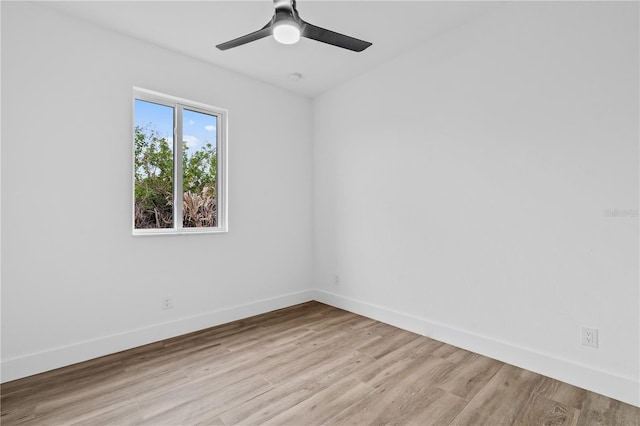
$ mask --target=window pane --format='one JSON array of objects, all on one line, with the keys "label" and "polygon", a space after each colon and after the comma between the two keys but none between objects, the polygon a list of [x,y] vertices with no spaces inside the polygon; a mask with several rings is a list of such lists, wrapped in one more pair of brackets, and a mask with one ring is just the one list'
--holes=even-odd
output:
[{"label": "window pane", "polygon": [[174,158],[173,139],[174,117],[173,108],[166,106],[136,99],[135,104],[134,140],[135,206],[135,229],[162,228],[173,228]]},{"label": "window pane", "polygon": [[198,227],[217,227],[217,116],[184,109],[182,118],[183,140],[183,227],[187,228]]}]

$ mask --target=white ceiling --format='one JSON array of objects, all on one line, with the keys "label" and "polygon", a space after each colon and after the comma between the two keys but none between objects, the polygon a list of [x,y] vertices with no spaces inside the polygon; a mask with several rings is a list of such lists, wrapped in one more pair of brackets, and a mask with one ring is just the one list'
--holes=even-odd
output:
[{"label": "white ceiling", "polygon": [[[294,45],[281,45],[270,37],[226,51],[219,51],[215,45],[254,31],[264,26],[272,17],[274,9],[272,0],[248,1],[47,1],[40,4],[93,23],[105,28],[220,66],[309,97],[315,96],[350,79],[495,7],[501,3],[477,1],[325,1],[297,0],[297,8],[302,19],[315,25],[372,42],[373,46],[362,52],[358,53],[306,39]],[[295,83],[287,77],[293,73],[301,74],[303,78]]]}]

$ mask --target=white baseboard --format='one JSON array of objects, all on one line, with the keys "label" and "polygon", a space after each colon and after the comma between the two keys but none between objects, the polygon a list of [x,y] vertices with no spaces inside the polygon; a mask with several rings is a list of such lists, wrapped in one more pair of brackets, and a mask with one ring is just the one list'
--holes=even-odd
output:
[{"label": "white baseboard", "polygon": [[597,370],[585,365],[520,346],[432,321],[428,319],[400,312],[377,305],[316,289],[314,299],[320,302],[380,321],[443,342],[525,369],[598,393],[635,406],[640,407],[640,382],[638,378],[626,377],[609,372]]},{"label": "white baseboard", "polygon": [[307,290],[217,310],[194,316],[102,337],[23,356],[2,360],[1,367],[2,383],[36,374],[169,338],[301,303],[314,300],[361,315],[480,354],[634,405],[640,407],[640,382],[636,379],[594,369],[585,365],[460,329],[419,317],[358,300],[320,290]]},{"label": "white baseboard", "polygon": [[106,355],[222,324],[313,300],[315,291],[302,291],[213,311],[185,318],[84,341],[73,344],[9,359],[3,359],[1,365],[1,383],[7,382]]}]

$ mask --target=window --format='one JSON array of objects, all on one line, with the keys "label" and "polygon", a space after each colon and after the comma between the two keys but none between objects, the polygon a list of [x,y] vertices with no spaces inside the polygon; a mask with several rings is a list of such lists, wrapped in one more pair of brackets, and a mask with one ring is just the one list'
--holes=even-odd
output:
[{"label": "window", "polygon": [[133,165],[133,231],[134,235],[149,234],[223,232],[227,231],[226,214],[226,111],[218,108],[141,89],[134,88]]}]

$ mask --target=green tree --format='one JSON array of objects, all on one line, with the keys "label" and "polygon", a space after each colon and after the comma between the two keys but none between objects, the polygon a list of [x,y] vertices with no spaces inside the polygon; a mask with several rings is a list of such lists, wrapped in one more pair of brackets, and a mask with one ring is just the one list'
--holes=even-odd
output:
[{"label": "green tree", "polygon": [[191,154],[189,153],[189,149],[185,141],[183,144],[183,191],[200,192],[205,188],[215,186],[217,171],[217,161],[216,148],[209,143],[200,149]]},{"label": "green tree", "polygon": [[183,156],[182,160],[183,170],[183,227],[212,227],[217,225],[217,200],[216,196],[217,162],[216,148],[211,144],[207,144],[195,152],[190,153],[187,144],[183,141]]},{"label": "green tree", "polygon": [[135,163],[135,228],[169,228],[173,226],[173,151],[166,138],[160,137],[157,131],[148,127],[135,126],[135,133],[134,147]]},{"label": "green tree", "polygon": [[[136,229],[155,228],[173,228],[173,187],[174,183],[173,170],[174,155],[172,147],[167,139],[159,135],[157,131],[149,126],[136,126],[134,140],[135,172],[135,225]],[[210,143],[190,154],[187,144],[183,142],[183,154],[182,158],[183,174],[183,227],[216,226],[217,209],[216,196],[217,161],[216,148]]]}]

